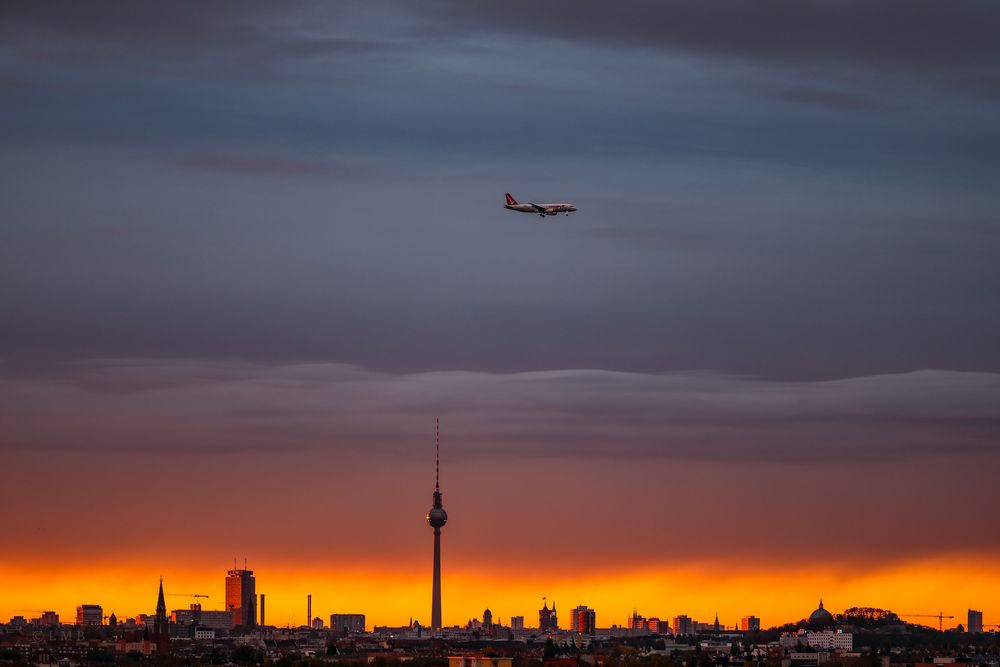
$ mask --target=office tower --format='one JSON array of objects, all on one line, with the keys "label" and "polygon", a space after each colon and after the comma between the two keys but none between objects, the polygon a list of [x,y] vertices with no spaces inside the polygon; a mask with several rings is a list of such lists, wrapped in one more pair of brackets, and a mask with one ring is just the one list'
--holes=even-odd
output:
[{"label": "office tower", "polygon": [[85,604],[77,607],[76,618],[76,624],[79,626],[99,626],[103,624],[103,608],[99,605]]},{"label": "office tower", "polygon": [[594,634],[594,630],[596,626],[596,614],[594,610],[590,609],[585,605],[581,605],[571,610],[571,627],[572,631],[578,634]]},{"label": "office tower", "polygon": [[524,616],[512,616],[510,623],[510,629],[513,631],[524,631]]},{"label": "office tower", "polygon": [[256,603],[255,580],[253,571],[246,569],[233,569],[228,572],[226,580],[226,609],[233,614],[233,626],[240,626],[251,627],[256,625]]},{"label": "office tower", "polygon": [[752,615],[741,618],[740,629],[743,631],[760,631],[760,619],[757,617]]},{"label": "office tower", "polygon": [[692,619],[686,615],[680,615],[673,618],[673,631],[675,635],[690,635],[694,634],[694,625]]},{"label": "office tower", "polygon": [[360,634],[365,632],[365,614],[332,614],[330,618],[330,627],[333,632],[346,635],[351,634]]},{"label": "office tower", "polygon": [[627,626],[629,630],[639,630],[647,628],[647,620],[644,616],[639,615],[635,607],[632,614],[628,617]]},{"label": "office tower", "polygon": [[972,633],[983,633],[983,611],[968,609],[967,632]]},{"label": "office tower", "polygon": [[266,626],[265,619],[265,594],[260,594],[259,606],[260,610],[260,626]]},{"label": "office tower", "polygon": [[436,419],[436,473],[435,490],[433,494],[433,506],[426,516],[427,523],[434,528],[434,553],[433,566],[431,627],[434,632],[440,630],[442,625],[441,576],[441,566],[440,543],[441,529],[447,522],[447,514],[443,508],[439,480],[439,456],[440,442],[439,421]]}]

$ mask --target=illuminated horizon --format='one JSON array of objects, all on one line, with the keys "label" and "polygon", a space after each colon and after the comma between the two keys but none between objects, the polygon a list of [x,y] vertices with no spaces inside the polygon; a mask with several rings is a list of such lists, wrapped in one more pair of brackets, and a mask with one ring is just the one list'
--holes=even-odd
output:
[{"label": "illuminated horizon", "polygon": [[[744,615],[761,617],[763,629],[806,619],[821,597],[827,609],[836,614],[854,605],[885,608],[900,614],[953,614],[955,619],[945,619],[945,628],[965,623],[966,609],[981,609],[987,622],[1000,616],[1000,610],[984,592],[1000,584],[1000,575],[992,571],[989,558],[956,554],[941,558],[866,571],[850,566],[826,570],[804,569],[761,569],[755,574],[741,574],[733,561],[674,568],[656,568],[576,577],[555,573],[526,577],[516,569],[489,578],[452,565],[444,569],[444,625],[463,625],[489,607],[497,620],[508,626],[511,616],[524,615],[526,627],[534,627],[543,596],[559,605],[561,627],[567,627],[570,609],[582,603],[597,610],[598,627],[622,626],[634,607],[643,615],[668,621],[683,613],[701,622],[711,622],[717,612],[723,626],[734,627]],[[343,571],[340,576],[305,568],[270,568],[249,562],[256,575],[258,592],[267,595],[266,624],[275,626],[302,625],[307,593],[313,596],[313,612],[327,624],[332,613],[365,613],[367,626],[406,626],[411,619],[425,625],[430,612],[430,569],[393,575],[368,569]],[[72,622],[77,604],[101,604],[106,615],[115,612],[119,620],[154,611],[157,572],[107,563],[81,570],[55,564],[35,569],[0,565],[0,576],[20,583],[7,592],[0,616],[12,616],[17,608],[56,610],[62,623]],[[223,561],[214,577],[195,569],[164,568],[164,587],[168,597],[168,610],[185,609],[196,599],[174,596],[175,592],[208,594],[208,600],[199,600],[205,609],[224,609],[223,581],[227,567]],[[933,619],[903,618],[909,623],[937,627]],[[110,587],[122,592],[100,593]],[[144,591],[152,581],[153,594]]]}]

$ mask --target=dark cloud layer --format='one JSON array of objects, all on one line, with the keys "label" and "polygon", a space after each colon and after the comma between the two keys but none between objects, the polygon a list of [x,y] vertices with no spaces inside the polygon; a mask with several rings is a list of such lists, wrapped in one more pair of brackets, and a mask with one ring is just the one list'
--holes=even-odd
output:
[{"label": "dark cloud layer", "polygon": [[43,375],[5,374],[0,385],[5,427],[0,446],[7,450],[140,451],[286,451],[303,448],[344,455],[376,450],[407,457],[427,413],[443,417],[457,446],[454,456],[479,458],[501,449],[508,456],[592,457],[663,460],[768,461],[777,463],[870,462],[929,456],[1000,456],[1000,375],[937,371],[820,382],[778,382],[706,373],[642,374],[584,370],[499,374],[445,371],[407,375],[388,375],[342,365],[314,364],[275,366],[183,360],[117,360],[54,366]]},{"label": "dark cloud layer", "polygon": [[[645,0],[622,7],[613,3],[560,0],[543,3],[519,2],[483,2],[470,6],[459,3],[445,3],[442,15],[472,29],[493,30],[510,34],[529,34],[621,48],[651,47],[741,58],[753,58],[798,65],[813,62],[839,62],[876,67],[889,66],[913,74],[931,69],[939,72],[955,66],[985,71],[985,64],[1000,59],[1000,45],[995,37],[1000,29],[1000,12],[995,4],[976,0],[942,3],[931,0],[897,0],[874,3],[857,0],[833,3],[787,0],[749,3],[730,1],[688,3]],[[964,77],[960,70],[955,79]]]}]

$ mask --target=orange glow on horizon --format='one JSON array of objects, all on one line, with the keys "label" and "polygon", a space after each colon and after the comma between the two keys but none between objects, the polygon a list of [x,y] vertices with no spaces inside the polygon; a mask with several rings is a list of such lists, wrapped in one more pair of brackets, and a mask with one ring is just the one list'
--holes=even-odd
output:
[{"label": "orange glow on horizon", "polygon": [[[634,606],[643,616],[667,619],[682,613],[709,623],[718,612],[721,624],[732,627],[743,615],[757,615],[765,628],[799,620],[811,612],[820,597],[835,614],[852,605],[886,607],[898,613],[933,613],[939,610],[955,615],[952,625],[964,623],[967,608],[983,609],[988,622],[998,622],[1000,611],[986,591],[1000,588],[1000,577],[986,557],[956,556],[904,563],[880,569],[814,567],[770,569],[730,562],[601,573],[532,574],[512,570],[486,575],[444,567],[444,624],[463,624],[489,606],[495,618],[508,625],[512,615],[524,615],[526,626],[535,626],[542,596],[558,604],[562,626],[568,625],[570,609],[581,603],[596,609],[599,628],[623,623]],[[0,585],[5,593],[0,610],[0,621],[20,612],[16,609],[53,609],[64,622],[72,622],[77,604],[101,604],[106,614],[113,612],[121,619],[154,610],[159,575],[163,573],[166,592],[209,594],[204,609],[223,609],[225,562],[214,572],[188,566],[161,571],[143,562],[119,565],[104,563],[75,568],[59,564],[39,566],[0,564]],[[365,613],[369,625],[404,625],[412,618],[426,624],[430,614],[430,566],[426,573],[338,568],[322,569],[249,563],[257,578],[257,592],[267,594],[266,619],[269,625],[304,624],[307,594],[313,595],[313,613],[327,622],[331,613]],[[194,598],[168,596],[168,609],[187,608]]]}]

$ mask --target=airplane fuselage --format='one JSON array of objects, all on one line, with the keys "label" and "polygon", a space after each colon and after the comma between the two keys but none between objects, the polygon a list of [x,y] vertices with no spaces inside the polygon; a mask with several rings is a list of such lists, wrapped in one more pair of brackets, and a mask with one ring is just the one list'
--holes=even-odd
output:
[{"label": "airplane fuselage", "polygon": [[563,213],[568,214],[572,212],[576,212],[577,208],[573,205],[568,203],[527,203],[523,204],[518,202],[508,193],[506,194],[507,202],[504,206],[505,209],[521,212],[538,214],[542,217],[549,216],[553,216]]}]

